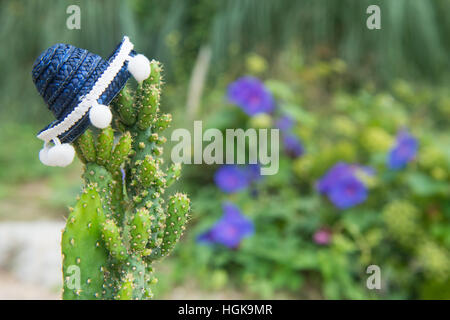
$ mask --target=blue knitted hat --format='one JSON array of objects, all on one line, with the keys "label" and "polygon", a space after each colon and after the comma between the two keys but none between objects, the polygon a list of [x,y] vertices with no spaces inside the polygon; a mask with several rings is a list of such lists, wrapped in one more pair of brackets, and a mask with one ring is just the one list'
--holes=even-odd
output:
[{"label": "blue knitted hat", "polygon": [[108,60],[104,60],[99,56],[88,51],[66,44],[57,44],[49,48],[38,57],[33,66],[32,77],[38,91],[53,114],[56,120],[39,132],[37,137],[44,141],[44,146],[39,155],[41,162],[46,165],[53,166],[66,166],[72,162],[75,152],[70,143],[76,139],[92,124],[100,129],[108,126],[113,118],[108,106],[124,86],[131,75],[140,82],[146,79],[150,74],[150,63],[146,57],[135,52],[129,39],[125,36],[116,48]]}]

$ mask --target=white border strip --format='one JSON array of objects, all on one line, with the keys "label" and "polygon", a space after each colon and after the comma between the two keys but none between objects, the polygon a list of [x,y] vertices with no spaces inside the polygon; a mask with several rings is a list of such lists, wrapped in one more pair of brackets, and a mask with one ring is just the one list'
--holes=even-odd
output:
[{"label": "white border strip", "polygon": [[45,142],[49,142],[68,130],[86,114],[93,105],[97,104],[97,101],[108,87],[120,70],[125,62],[130,57],[128,57],[134,46],[126,35],[119,51],[114,59],[103,73],[99,79],[95,82],[94,86],[90,91],[75,108],[64,120],[57,125],[40,133],[37,137]]}]

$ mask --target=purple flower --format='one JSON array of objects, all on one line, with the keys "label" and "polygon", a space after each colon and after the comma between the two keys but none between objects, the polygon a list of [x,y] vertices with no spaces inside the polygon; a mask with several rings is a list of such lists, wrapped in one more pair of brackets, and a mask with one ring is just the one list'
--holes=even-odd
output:
[{"label": "purple flower", "polygon": [[296,136],[292,134],[284,134],[283,139],[284,149],[287,155],[293,158],[296,158],[300,156],[304,153],[304,149],[302,144],[299,138]]},{"label": "purple flower", "polygon": [[281,117],[276,121],[275,126],[283,132],[288,132],[294,126],[295,122],[292,118],[286,115],[285,115]]},{"label": "purple flower", "polygon": [[223,192],[230,193],[234,193],[242,190],[246,188],[253,182],[260,178],[260,166],[256,164],[252,165],[243,166],[231,165],[222,165],[216,172],[214,177],[215,183]]},{"label": "purple flower", "polygon": [[212,244],[216,243],[221,244],[230,248],[237,248],[243,238],[251,235],[254,231],[253,223],[242,214],[237,206],[231,203],[225,203],[223,206],[223,216],[206,232],[198,236],[197,241]]},{"label": "purple flower", "polygon": [[316,244],[323,245],[328,245],[331,240],[331,235],[332,237],[331,231],[327,228],[321,228],[315,232],[313,236],[313,239]]},{"label": "purple flower", "polygon": [[405,167],[407,163],[411,162],[415,158],[418,148],[418,143],[417,139],[413,136],[406,130],[403,130],[398,133],[396,143],[389,153],[387,161],[390,169],[396,170],[401,169]]},{"label": "purple flower", "polygon": [[334,205],[340,209],[347,209],[351,207],[355,206],[365,201],[367,197],[367,190],[364,184],[359,180],[355,177],[350,175],[345,177],[341,178],[337,184],[329,191],[328,196],[330,200]]},{"label": "purple flower", "polygon": [[243,189],[247,188],[250,182],[247,172],[240,167],[233,165],[222,165],[216,172],[214,178],[216,185],[224,192],[228,193],[232,193],[243,190]]},{"label": "purple flower", "polygon": [[251,116],[261,113],[268,113],[272,112],[275,106],[274,100],[271,94],[260,80],[254,77],[248,76],[240,78],[229,85],[227,95],[228,101],[237,105],[246,113]]},{"label": "purple flower", "polygon": [[358,171],[371,176],[374,172],[372,168],[355,165],[351,165],[340,162],[333,166],[317,183],[317,188],[319,192],[325,194],[336,207],[340,209],[347,209],[363,202],[367,199],[367,189],[365,185],[358,177]]},{"label": "purple flower", "polygon": [[320,193],[328,193],[340,178],[353,174],[353,166],[342,162],[339,162],[332,167],[317,183],[317,188]]}]

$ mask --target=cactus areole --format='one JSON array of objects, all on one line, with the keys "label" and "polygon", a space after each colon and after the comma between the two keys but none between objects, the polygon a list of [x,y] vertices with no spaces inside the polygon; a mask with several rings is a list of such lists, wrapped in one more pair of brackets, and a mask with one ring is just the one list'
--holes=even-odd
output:
[{"label": "cactus areole", "polygon": [[[63,280],[63,299],[148,299],[153,297],[151,288],[157,281],[153,274],[152,262],[168,255],[184,232],[191,201],[182,192],[167,196],[164,191],[180,177],[181,165],[175,164],[165,167],[161,157],[165,138],[159,134],[171,123],[171,114],[160,114],[161,64],[135,52],[129,38],[125,37],[107,61],[85,50],[68,45],[57,44],[46,51],[35,61],[32,76],[37,88],[57,120],[39,133],[37,137],[44,141],[44,147],[39,154],[43,164],[53,166],[65,166],[71,163],[75,153],[84,164],[84,187],[75,207],[71,209],[62,236]],[[138,82],[134,93],[125,85],[131,73]],[[90,124],[101,129],[93,131],[89,128]]]}]

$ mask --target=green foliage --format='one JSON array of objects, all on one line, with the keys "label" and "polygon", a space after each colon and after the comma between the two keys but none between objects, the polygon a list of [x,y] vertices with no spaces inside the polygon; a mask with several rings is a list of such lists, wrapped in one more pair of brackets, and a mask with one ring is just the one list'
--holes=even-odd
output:
[{"label": "green foliage", "polygon": [[[229,128],[241,127],[245,129],[261,123],[270,127],[280,115],[287,114],[298,122],[292,130],[303,142],[305,154],[295,159],[282,155],[280,161],[280,170],[276,175],[263,177],[246,191],[226,196],[213,185],[212,170],[187,167],[188,175],[195,175],[187,187],[191,190],[195,205],[193,220],[186,244],[176,250],[179,260],[175,260],[178,275],[182,280],[193,273],[208,290],[220,290],[230,285],[244,291],[246,295],[259,298],[273,298],[285,293],[294,298],[361,299],[445,298],[450,274],[448,269],[450,220],[449,191],[450,156],[448,152],[449,126],[446,107],[438,107],[448,96],[448,92],[439,88],[420,86],[394,79],[391,90],[377,90],[371,82],[351,89],[341,80],[347,78],[347,65],[341,61],[320,62],[306,66],[297,64],[287,51],[285,57],[274,69],[281,70],[265,82],[277,100],[277,111],[271,116],[247,118],[237,107],[222,104],[225,87],[220,85],[206,97],[214,115],[206,119],[205,127],[213,127],[220,123]],[[361,176],[368,188],[368,199],[362,204],[346,210],[339,210],[315,189],[316,181],[339,160],[373,167],[376,171],[375,176]],[[197,243],[196,237],[210,227],[221,216],[221,202],[226,200],[234,202],[255,225],[255,233],[234,250],[219,245],[207,246]],[[389,170],[386,163],[388,152],[394,146],[397,132],[406,126],[419,141],[419,150],[416,158],[404,170]],[[370,290],[366,288],[366,269],[371,263],[381,267],[382,290]],[[332,237],[328,245],[314,242],[314,233],[323,228],[328,229]]]},{"label": "green foliage", "polygon": [[[63,299],[147,299],[153,296],[150,286],[155,282],[152,264],[155,260],[168,255],[183,234],[190,206],[189,200],[185,194],[177,193],[169,198],[166,205],[163,196],[167,187],[166,175],[171,183],[178,178],[181,170],[179,165],[173,165],[165,171],[162,167],[162,147],[150,138],[164,129],[161,123],[167,123],[168,115],[159,115],[160,75],[161,68],[158,62],[152,61],[152,76],[138,87],[134,100],[126,87],[113,103],[115,111],[124,121],[117,126],[116,131],[121,132],[118,141],[114,146],[114,130],[109,127],[96,134],[89,129],[75,142],[78,155],[86,165],[83,177],[85,184],[82,195],[69,217],[63,234],[62,249],[64,259],[63,270],[65,280]],[[72,274],[74,267],[78,267],[81,277],[79,286],[73,284],[74,279]],[[149,116],[147,121],[139,121],[144,113]],[[153,96],[155,87],[157,95]],[[137,117],[129,117],[134,113]]]},{"label": "green foliage", "polygon": [[[32,84],[29,73],[34,59],[46,48],[58,42],[69,43],[107,57],[124,33],[138,43],[145,45],[143,52],[164,62],[171,82],[182,83],[188,80],[195,60],[201,47],[208,46],[212,49],[211,76],[215,78],[225,70],[238,71],[243,67],[246,55],[254,49],[272,61],[284,50],[293,46],[304,48],[307,60],[312,56],[328,59],[337,56],[347,61],[358,73],[353,75],[356,81],[369,75],[375,80],[406,76],[439,80],[446,76],[442,71],[448,68],[449,35],[450,27],[446,14],[449,10],[449,2],[444,0],[428,1],[417,0],[403,1],[377,0],[373,1],[295,0],[274,1],[270,0],[232,0],[226,1],[192,0],[152,1],[144,0],[108,0],[94,1],[80,0],[73,3],[55,0],[5,0],[0,2],[0,19],[2,23],[0,38],[3,47],[0,56],[5,76],[0,79],[1,97],[0,119],[19,119],[37,123],[43,123],[52,119],[52,115],[42,113],[41,101]],[[382,29],[373,31],[366,28],[366,8],[374,3],[381,7]],[[77,4],[81,10],[81,30],[70,30],[66,28],[67,6]],[[134,122],[134,114],[128,114],[129,118],[122,120],[125,124]],[[297,55],[298,63],[304,63],[304,57]],[[256,59],[250,59],[254,65],[261,65]],[[99,26],[109,32],[99,32]],[[124,100],[123,108],[129,108]]]},{"label": "green foliage", "polygon": [[[219,2],[203,0],[176,0],[163,3],[157,1],[135,0],[133,7],[138,22],[151,38],[149,45],[156,50],[157,56],[162,56],[176,78],[184,79],[202,46],[209,45],[213,53],[213,71],[223,71],[243,64],[243,57],[253,49],[270,58],[294,43],[303,47],[307,53],[316,53],[321,58],[339,57],[347,61],[353,69],[361,68],[358,77],[370,74],[387,81],[393,76],[410,75],[408,76],[426,75],[433,79],[443,76],[441,66],[448,65],[446,57],[449,47],[446,35],[450,31],[445,13],[449,8],[449,4],[446,0],[430,1],[413,0],[409,1],[367,0],[360,1],[348,0],[339,1],[329,0],[292,0],[282,1],[260,0],[232,0]],[[366,26],[366,19],[370,16],[365,12],[369,5],[378,5],[381,10],[381,30],[369,30]]]},{"label": "green foliage", "polygon": [[420,235],[419,218],[420,218],[418,210],[408,202],[397,200],[388,204],[383,210],[383,219],[390,233],[402,244],[407,246],[412,245],[418,240]]}]

